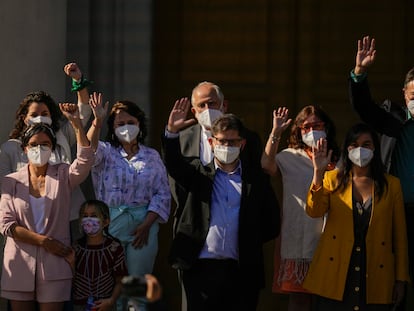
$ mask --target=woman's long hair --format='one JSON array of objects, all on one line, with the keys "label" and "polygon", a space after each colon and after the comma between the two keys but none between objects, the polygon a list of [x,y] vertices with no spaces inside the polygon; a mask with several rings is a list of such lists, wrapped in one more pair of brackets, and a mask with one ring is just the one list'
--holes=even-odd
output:
[{"label": "woman's long hair", "polygon": [[338,175],[338,187],[334,190],[343,191],[350,181],[351,170],[354,165],[348,156],[348,147],[354,143],[363,134],[369,134],[372,139],[374,147],[373,157],[369,164],[370,176],[373,179],[375,187],[375,195],[381,198],[387,186],[387,181],[385,175],[385,169],[381,157],[380,143],[378,135],[372,127],[364,123],[358,123],[350,128],[346,135],[342,148],[341,157],[341,166]]},{"label": "woman's long hair", "polygon": [[52,121],[51,127],[55,133],[59,131],[60,127],[60,123],[63,119],[63,115],[53,99],[49,94],[43,91],[38,91],[27,94],[20,104],[16,112],[15,117],[14,127],[10,133],[9,136],[10,139],[19,139],[22,134],[27,127],[24,121],[27,115],[30,106],[33,102],[42,103],[46,105],[50,113]]}]

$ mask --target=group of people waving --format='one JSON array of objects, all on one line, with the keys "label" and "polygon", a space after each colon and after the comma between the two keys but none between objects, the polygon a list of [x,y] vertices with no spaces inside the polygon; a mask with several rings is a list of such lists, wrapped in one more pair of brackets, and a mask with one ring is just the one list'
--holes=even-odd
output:
[{"label": "group of people waving", "polygon": [[[305,106],[292,120],[286,106],[273,110],[273,126],[264,148],[258,135],[246,128],[240,118],[228,112],[229,105],[219,87],[212,82],[201,82],[193,90],[190,98],[181,98],[173,104],[162,139],[162,158],[156,150],[143,144],[148,131],[144,112],[132,101],[117,101],[109,110],[100,93],[88,94],[89,83],[74,62],[63,68],[72,79],[72,90],[78,93],[78,104],[56,104],[46,92],[34,92],[25,97],[17,111],[15,125],[8,141],[1,146],[0,158],[1,188],[0,213],[0,232],[6,238],[1,283],[1,296],[9,300],[12,310],[63,310],[66,301],[71,301],[75,310],[120,310],[121,278],[129,274],[150,278],[158,248],[158,226],[170,218],[171,194],[175,201],[174,230],[168,261],[178,272],[185,296],[184,307],[187,311],[228,310],[255,310],[264,284],[263,244],[276,238],[273,292],[290,294],[289,310],[387,310],[404,307],[405,290],[409,280],[409,258],[413,262],[414,166],[411,160],[414,108],[414,73],[408,74],[403,89],[407,106],[402,108],[408,120],[376,105],[371,97],[367,81],[367,68],[373,64],[376,54],[374,39],[366,37],[358,41],[356,65],[349,78],[351,102],[363,121],[349,128],[341,148],[336,143],[334,122],[319,106]],[[281,176],[283,185],[281,209],[268,176]],[[84,197],[79,188],[90,172],[94,193]],[[286,149],[278,150],[285,132],[290,127]],[[105,141],[99,141],[105,120],[107,128]],[[139,310],[147,309],[147,300],[142,297]],[[76,158],[72,159],[71,146],[76,146]]]}]

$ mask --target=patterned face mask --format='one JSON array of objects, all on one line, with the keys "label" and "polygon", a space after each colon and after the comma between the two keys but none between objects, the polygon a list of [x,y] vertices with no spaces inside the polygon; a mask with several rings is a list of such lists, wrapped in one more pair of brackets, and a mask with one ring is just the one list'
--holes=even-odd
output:
[{"label": "patterned face mask", "polygon": [[101,229],[102,228],[100,219],[97,217],[83,217],[82,220],[81,224],[84,232],[88,235],[96,235]]}]

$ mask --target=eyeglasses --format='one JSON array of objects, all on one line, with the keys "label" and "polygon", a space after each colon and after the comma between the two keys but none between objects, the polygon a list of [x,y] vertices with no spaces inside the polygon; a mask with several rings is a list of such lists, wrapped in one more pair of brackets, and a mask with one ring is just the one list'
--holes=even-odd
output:
[{"label": "eyeglasses", "polygon": [[36,143],[29,143],[28,146],[30,148],[34,148],[38,146],[40,146],[40,149],[44,151],[46,151],[50,149],[51,149],[52,145],[49,143],[38,144]]},{"label": "eyeglasses", "polygon": [[324,130],[324,122],[315,122],[311,123],[303,124],[300,128],[307,132],[311,130],[311,129],[316,130]]},{"label": "eyeglasses", "polygon": [[232,139],[218,139],[218,138],[213,136],[214,139],[221,145],[236,146],[243,140],[242,138]]}]

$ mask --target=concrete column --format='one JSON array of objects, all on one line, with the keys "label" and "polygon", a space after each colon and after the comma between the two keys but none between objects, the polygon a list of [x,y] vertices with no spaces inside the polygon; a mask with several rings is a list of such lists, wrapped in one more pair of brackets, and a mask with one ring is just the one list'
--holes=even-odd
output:
[{"label": "concrete column", "polygon": [[0,55],[0,87],[2,94],[0,105],[1,116],[0,127],[0,142],[7,140],[8,134],[12,128],[16,109],[25,95],[31,91],[40,90],[47,91],[57,102],[65,100],[65,76],[63,70],[65,60],[66,40],[66,1],[45,0],[39,1],[9,0],[1,0],[0,5],[0,36],[1,40]]}]

